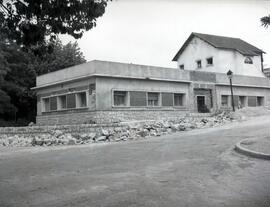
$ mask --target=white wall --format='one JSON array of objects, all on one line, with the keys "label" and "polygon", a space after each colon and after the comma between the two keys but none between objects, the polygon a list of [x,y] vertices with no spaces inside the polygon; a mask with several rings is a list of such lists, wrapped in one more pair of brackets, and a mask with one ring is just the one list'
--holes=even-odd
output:
[{"label": "white wall", "polygon": [[[261,56],[256,56],[252,57],[253,61],[253,64],[245,64],[244,61],[245,57],[243,55],[236,51],[222,49],[218,49],[197,37],[194,37],[178,59],[177,64],[178,69],[181,64],[185,64],[184,65],[185,70],[195,70],[212,72],[225,73],[229,70],[233,71],[234,74],[250,76],[265,77],[261,70]],[[206,58],[213,57],[213,65],[207,67]],[[199,70],[197,67],[196,60],[201,60],[202,66]]]}]

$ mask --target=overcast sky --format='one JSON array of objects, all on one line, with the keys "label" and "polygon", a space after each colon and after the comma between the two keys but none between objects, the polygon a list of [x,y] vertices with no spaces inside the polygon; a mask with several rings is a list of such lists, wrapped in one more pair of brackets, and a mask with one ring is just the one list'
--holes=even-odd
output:
[{"label": "overcast sky", "polygon": [[[270,1],[256,0],[236,0],[232,1],[218,0],[185,0],[115,0],[108,3],[105,14],[97,20],[97,27],[85,33],[78,43],[84,54],[85,58],[89,61],[94,59],[129,63],[150,65],[168,67],[176,67],[176,63],[171,61],[174,56],[191,32],[195,32],[226,36],[234,37],[238,37],[267,52],[264,57],[266,65],[270,66],[270,27],[267,29],[261,26],[260,17],[270,14]],[[64,36],[60,38],[65,42],[74,41],[71,37]]]}]

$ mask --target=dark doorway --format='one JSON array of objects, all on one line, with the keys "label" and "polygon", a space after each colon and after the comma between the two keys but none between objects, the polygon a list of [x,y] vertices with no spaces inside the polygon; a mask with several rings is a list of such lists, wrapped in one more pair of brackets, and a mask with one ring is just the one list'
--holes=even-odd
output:
[{"label": "dark doorway", "polygon": [[205,113],[209,112],[209,111],[205,103],[205,96],[197,96],[197,104],[198,112],[201,113]]}]

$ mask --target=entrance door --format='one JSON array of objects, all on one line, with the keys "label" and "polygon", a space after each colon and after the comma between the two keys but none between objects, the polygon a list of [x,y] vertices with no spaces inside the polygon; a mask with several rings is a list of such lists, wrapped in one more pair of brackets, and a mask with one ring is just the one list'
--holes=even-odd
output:
[{"label": "entrance door", "polygon": [[207,112],[207,108],[205,102],[205,96],[197,96],[197,108],[199,113],[206,113]]}]

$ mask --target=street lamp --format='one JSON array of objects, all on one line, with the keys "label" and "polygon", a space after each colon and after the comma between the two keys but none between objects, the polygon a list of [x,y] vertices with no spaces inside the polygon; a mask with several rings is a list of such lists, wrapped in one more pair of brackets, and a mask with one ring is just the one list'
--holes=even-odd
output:
[{"label": "street lamp", "polygon": [[232,105],[233,111],[235,111],[234,102],[233,92],[232,85],[232,81],[233,73],[230,69],[227,73],[227,77],[229,78],[230,82],[231,95]]}]

